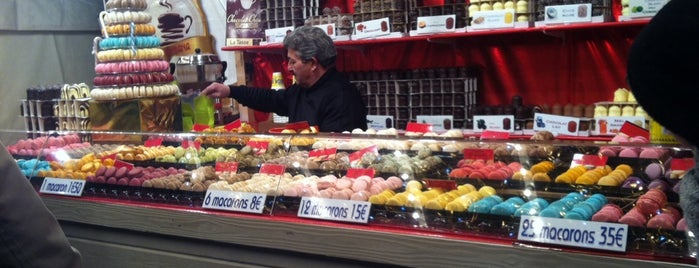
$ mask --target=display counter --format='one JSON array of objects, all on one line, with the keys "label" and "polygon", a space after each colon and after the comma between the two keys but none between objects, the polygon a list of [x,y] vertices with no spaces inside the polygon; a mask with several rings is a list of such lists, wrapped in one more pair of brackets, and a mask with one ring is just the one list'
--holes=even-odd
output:
[{"label": "display counter", "polygon": [[219,213],[173,207],[116,202],[112,200],[79,199],[49,196],[45,195],[43,199],[51,211],[57,216],[73,244],[79,248],[89,263],[115,263],[107,267],[124,267],[120,263],[128,264],[157,262],[179,266],[183,264],[207,264],[216,267],[225,264],[253,264],[267,266],[296,267],[300,266],[311,267],[389,267],[393,265],[416,267],[548,267],[601,265],[605,267],[691,267],[693,265],[636,259],[595,252],[570,251],[515,243],[465,235],[435,233],[431,232],[377,227],[369,225],[348,225],[280,217],[253,216],[245,214]]},{"label": "display counter", "polygon": [[333,134],[267,134],[211,133],[187,134],[88,132],[84,133],[34,133],[2,131],[1,138],[66,230],[67,234],[90,263],[159,263],[224,266],[229,265],[366,267],[392,265],[422,267],[466,266],[479,267],[588,265],[621,266],[691,266],[695,261],[681,223],[676,185],[693,154],[688,148],[636,143],[623,144],[561,140],[535,142],[527,140],[473,141],[454,135],[429,136]]}]

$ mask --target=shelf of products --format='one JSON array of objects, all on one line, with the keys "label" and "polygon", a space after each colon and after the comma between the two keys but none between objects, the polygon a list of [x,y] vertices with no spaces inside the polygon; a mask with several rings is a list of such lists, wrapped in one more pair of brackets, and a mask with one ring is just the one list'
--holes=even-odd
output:
[{"label": "shelf of products", "polygon": [[[394,81],[410,79],[418,81],[428,79],[474,78],[474,87],[463,108],[444,103],[445,97],[453,93],[444,87],[427,91],[413,87],[407,93],[407,102],[401,94],[382,94],[373,89],[362,92],[371,115],[393,115],[395,126],[401,127],[409,120],[416,120],[415,115],[453,115],[459,126],[470,129],[474,107],[502,107],[508,105],[513,96],[520,96],[525,106],[553,107],[571,105],[591,105],[608,99],[614,89],[626,86],[624,71],[626,55],[633,39],[649,21],[644,19],[635,21],[567,24],[536,27],[489,30],[362,40],[343,40],[334,42],[338,48],[338,70],[345,72],[352,81],[361,84],[365,80]],[[270,83],[271,70],[283,72],[286,68],[283,44],[254,46],[236,46],[224,47],[226,51],[244,52],[248,61],[257,63],[253,66],[253,80],[248,83],[254,86],[265,87]],[[438,100],[437,105],[408,105],[414,102],[412,97],[429,96],[432,101]],[[447,70],[446,76],[436,72],[430,77],[428,70]],[[451,70],[468,70],[468,77],[457,71],[453,77]],[[457,100],[462,98],[446,98]]]},{"label": "shelf of products", "polygon": [[[525,140],[495,141],[471,141],[461,138],[427,137],[409,137],[402,135],[335,134],[289,135],[210,133],[206,134],[110,133],[63,133],[29,139],[26,132],[2,131],[0,136],[38,190],[47,179],[68,179],[85,182],[81,197],[65,198],[49,193],[44,194],[46,200],[94,209],[98,206],[114,209],[138,210],[137,214],[163,211],[189,218],[219,218],[223,221],[262,221],[269,225],[293,223],[307,228],[352,229],[355,235],[364,232],[408,240],[415,236],[427,236],[425,244],[445,239],[445,244],[493,243],[499,250],[513,250],[512,244],[554,249],[554,254],[608,257],[624,263],[651,260],[677,264],[686,264],[695,262],[689,251],[678,207],[677,185],[683,173],[673,163],[694,157],[688,148],[643,144],[616,144],[604,142],[564,141],[533,142]],[[529,229],[521,225],[522,215],[539,220],[570,220],[574,227],[596,224],[619,223],[627,230],[624,249],[619,252],[598,249],[528,241],[519,235]],[[326,215],[318,219],[302,211],[312,205],[320,205],[342,202],[367,205],[366,220],[353,222]],[[210,205],[206,200],[217,191],[235,195],[251,194],[261,197],[257,211],[232,210]],[[603,161],[574,162],[580,154],[597,160],[604,150],[619,150],[623,149],[639,151],[644,157],[607,157]],[[387,262],[375,258],[361,259],[366,261]],[[168,226],[174,232],[180,227]],[[114,216],[92,215],[97,218]]]},{"label": "shelf of products", "polygon": [[[517,34],[546,34],[572,32],[582,30],[617,29],[628,27],[641,27],[647,24],[649,20],[635,20],[637,21],[593,23],[566,24],[538,27],[489,30],[484,30],[476,31],[413,36],[376,38],[372,39],[354,40],[343,40],[335,41],[335,45],[340,49],[346,48],[397,43],[424,42],[441,42],[451,40],[456,40],[467,39],[471,37],[488,36],[501,36]],[[279,43],[253,46],[231,46],[223,47],[222,50],[227,51],[238,51],[263,53],[268,52],[275,52],[284,49],[283,44]]]}]

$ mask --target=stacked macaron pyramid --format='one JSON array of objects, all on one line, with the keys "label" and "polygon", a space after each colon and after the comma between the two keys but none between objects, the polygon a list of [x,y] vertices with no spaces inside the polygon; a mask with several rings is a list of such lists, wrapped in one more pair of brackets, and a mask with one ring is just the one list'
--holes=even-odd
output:
[{"label": "stacked macaron pyramid", "polygon": [[178,87],[172,83],[174,79],[169,70],[169,64],[164,59],[164,52],[160,47],[160,40],[155,35],[155,27],[149,24],[152,15],[144,11],[147,6],[146,0],[111,0],[106,3],[107,11],[101,13],[100,17],[103,27],[104,38],[100,37],[95,38],[94,48],[96,60],[94,84],[95,88],[91,92],[92,98],[96,100],[115,100],[164,97],[177,95],[179,91]]}]

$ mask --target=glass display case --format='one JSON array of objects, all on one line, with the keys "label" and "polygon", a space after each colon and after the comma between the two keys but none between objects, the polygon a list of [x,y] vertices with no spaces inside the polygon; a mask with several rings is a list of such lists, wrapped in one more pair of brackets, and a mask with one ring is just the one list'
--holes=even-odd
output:
[{"label": "glass display case", "polygon": [[684,172],[694,164],[692,150],[679,146],[632,143],[587,142],[566,140],[539,141],[523,140],[476,140],[467,138],[384,132],[380,134],[272,134],[248,133],[241,128],[197,133],[54,132],[0,131],[0,138],[36,189],[44,196],[61,196],[78,202],[115,202],[138,206],[142,204],[242,218],[257,215],[270,222],[297,219],[324,226],[329,223],[352,228],[358,227],[401,235],[405,232],[450,240],[474,241],[504,245],[540,248],[627,260],[650,260],[676,264],[695,263],[695,254],[688,240],[678,201],[679,183]]}]

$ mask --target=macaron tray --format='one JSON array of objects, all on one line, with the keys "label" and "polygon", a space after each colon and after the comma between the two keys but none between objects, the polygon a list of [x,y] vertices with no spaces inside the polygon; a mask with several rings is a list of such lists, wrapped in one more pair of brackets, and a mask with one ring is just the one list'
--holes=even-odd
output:
[{"label": "macaron tray", "polygon": [[[629,227],[628,251],[675,258],[689,258],[678,205],[677,186],[680,178],[669,168],[672,157],[692,157],[686,152],[663,148],[659,159],[609,156],[601,167],[589,164],[577,167],[591,174],[578,174],[576,180],[566,182],[576,167],[571,167],[576,154],[599,156],[598,145],[579,143],[555,144],[521,142],[532,150],[526,153],[508,152],[496,149],[492,161],[466,159],[462,152],[436,152],[423,148],[419,150],[369,150],[358,156],[349,156],[358,151],[342,150],[324,159],[309,160],[310,146],[283,146],[284,142],[266,148],[264,152],[255,151],[250,144],[225,146],[206,144],[197,149],[177,146],[160,146],[155,149],[137,145],[108,145],[80,143],[77,139],[68,154],[75,159],[61,163],[53,161],[41,165],[27,164],[27,170],[42,166],[45,170],[33,170],[26,173],[38,189],[44,177],[86,179],[86,187],[82,195],[201,208],[207,190],[215,190],[265,193],[267,197],[263,213],[295,217],[303,196],[371,202],[369,224],[496,238],[515,241],[521,215],[564,218],[585,221],[605,221],[626,223]],[[259,173],[262,164],[282,165],[286,167],[280,179],[272,179]],[[135,165],[133,169],[121,170],[102,157],[111,153],[118,147],[121,161]],[[238,162],[237,173],[247,176],[233,178],[227,171],[215,170],[217,163]],[[354,178],[344,177],[350,169],[372,169],[376,174]],[[20,153],[18,143],[7,146],[17,159],[29,157]],[[496,148],[506,143],[463,142],[477,144],[481,148]],[[652,208],[637,214],[637,208],[645,202]]]}]

